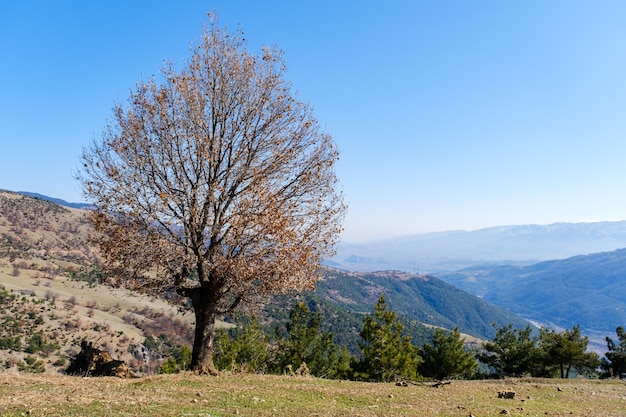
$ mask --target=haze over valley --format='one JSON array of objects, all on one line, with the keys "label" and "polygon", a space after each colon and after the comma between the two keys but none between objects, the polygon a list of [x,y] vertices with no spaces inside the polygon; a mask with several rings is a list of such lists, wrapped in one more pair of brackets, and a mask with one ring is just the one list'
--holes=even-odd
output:
[{"label": "haze over valley", "polygon": [[573,256],[609,251],[626,247],[626,221],[608,221],[584,223],[557,223],[546,225],[517,225],[499,226],[470,231],[459,230],[411,235],[373,241],[366,243],[355,243],[343,242],[338,245],[337,253],[332,259],[332,265],[349,270],[371,271],[385,269],[395,269],[410,272],[435,273],[449,272],[472,266],[486,264],[529,264],[547,260],[564,259]]}]

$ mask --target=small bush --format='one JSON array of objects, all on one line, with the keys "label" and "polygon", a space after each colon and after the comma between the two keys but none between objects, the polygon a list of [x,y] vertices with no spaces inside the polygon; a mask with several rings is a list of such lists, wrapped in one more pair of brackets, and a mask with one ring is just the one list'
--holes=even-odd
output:
[{"label": "small bush", "polygon": [[192,352],[190,348],[186,346],[180,346],[179,349],[174,351],[172,356],[168,357],[166,361],[159,367],[159,373],[170,374],[179,372],[185,370],[189,369],[191,361]]},{"label": "small bush", "polygon": [[60,357],[53,363],[53,366],[60,367],[65,367],[67,363],[67,360],[64,356]]},{"label": "small bush", "polygon": [[28,355],[24,360],[17,363],[18,369],[21,372],[37,373],[41,373],[45,372],[45,367],[43,361],[36,358],[30,355]]}]

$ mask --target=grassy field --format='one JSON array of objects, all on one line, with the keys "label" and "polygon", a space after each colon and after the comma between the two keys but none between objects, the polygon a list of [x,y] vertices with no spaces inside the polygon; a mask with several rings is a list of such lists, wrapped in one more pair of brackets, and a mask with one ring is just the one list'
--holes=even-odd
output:
[{"label": "grassy field", "polygon": [[[190,374],[166,375],[126,380],[114,378],[84,378],[59,375],[37,375],[10,373],[0,373],[0,416],[237,416],[473,416],[478,417],[502,415],[521,416],[571,416],[605,417],[626,415],[626,386],[623,381],[515,379],[492,381],[455,381],[438,389],[429,384],[401,387],[394,384],[333,381],[304,377],[297,377],[224,374],[218,377],[202,377]],[[497,391],[512,388],[517,394],[514,399],[498,399]]]}]

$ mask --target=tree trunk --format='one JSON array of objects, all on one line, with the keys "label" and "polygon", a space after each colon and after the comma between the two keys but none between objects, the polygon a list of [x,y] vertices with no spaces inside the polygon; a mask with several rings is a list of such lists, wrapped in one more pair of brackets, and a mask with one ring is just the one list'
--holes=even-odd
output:
[{"label": "tree trunk", "polygon": [[215,330],[216,312],[215,308],[216,304],[211,296],[212,294],[208,285],[196,288],[184,288],[177,291],[180,295],[189,297],[192,302],[196,321],[195,326],[194,342],[192,351],[191,370],[203,374],[218,375],[218,371],[215,367],[213,361]]}]

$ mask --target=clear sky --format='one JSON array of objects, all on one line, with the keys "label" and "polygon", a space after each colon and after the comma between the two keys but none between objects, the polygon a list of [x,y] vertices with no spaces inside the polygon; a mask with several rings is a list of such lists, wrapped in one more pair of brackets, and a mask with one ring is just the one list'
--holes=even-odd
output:
[{"label": "clear sky", "polygon": [[99,135],[110,116],[113,102],[126,100],[135,83],[158,73],[166,60],[181,63],[188,55],[190,45],[200,36],[208,11],[217,12],[221,24],[232,29],[241,26],[254,53],[264,45],[276,45],[285,52],[288,79],[292,81],[299,98],[312,104],[323,127],[336,138],[342,153],[337,172],[349,206],[343,241],[358,241],[439,230],[470,229],[499,225],[626,219],[626,2],[620,0],[408,1],[177,1],[25,1],[0,1],[0,189],[32,191],[71,201],[83,201],[72,172],[77,169],[82,146]]}]

